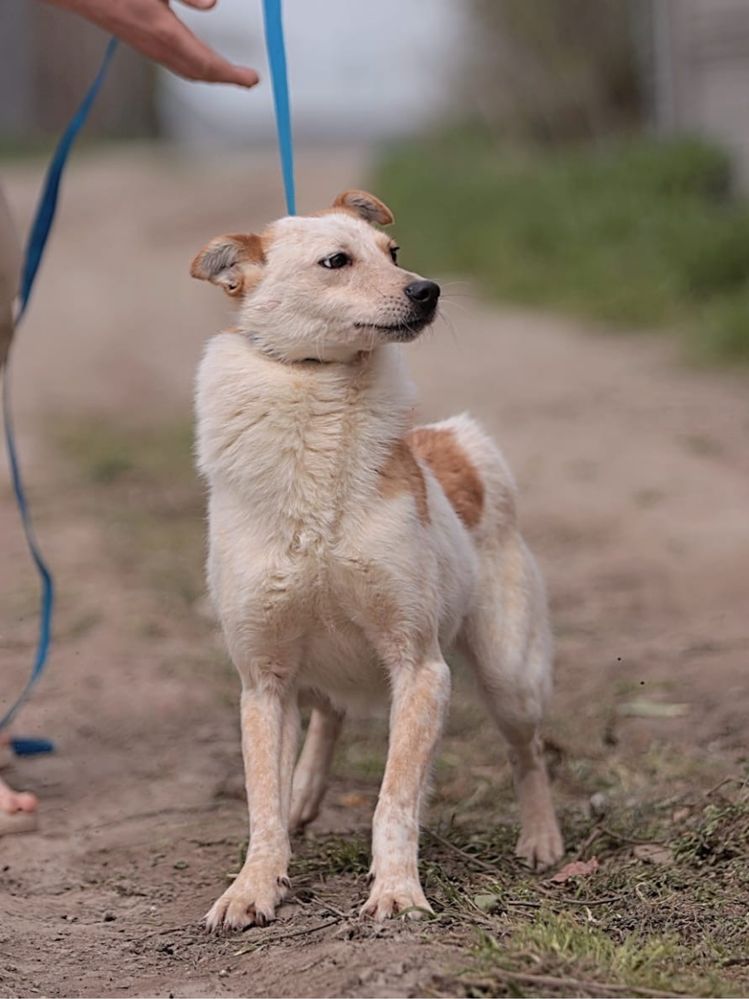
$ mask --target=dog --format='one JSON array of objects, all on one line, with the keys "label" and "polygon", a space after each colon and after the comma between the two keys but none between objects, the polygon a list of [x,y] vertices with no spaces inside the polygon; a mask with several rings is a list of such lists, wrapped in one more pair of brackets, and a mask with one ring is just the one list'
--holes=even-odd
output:
[{"label": "dog", "polygon": [[[196,385],[197,467],[209,486],[207,580],[231,657],[241,677],[241,731],[250,830],[244,867],[205,917],[210,931],[266,924],[289,889],[290,835],[318,815],[345,711],[389,701],[389,749],[372,831],[371,891],[361,913],[381,920],[398,913],[431,912],[418,873],[419,817],[452,685],[445,657],[454,648],[472,665],[491,715],[509,746],[522,827],[516,853],[535,868],[557,861],[563,852],[538,731],[551,686],[551,640],[542,578],[516,524],[514,482],[500,452],[475,421],[466,414],[427,426],[413,427],[414,390],[405,369],[402,345],[415,339],[437,316],[440,286],[398,266],[396,243],[378,227],[393,223],[392,212],[369,192],[347,191],[317,215],[281,218],[260,234],[222,235],[205,245],[192,262],[191,274],[220,286],[238,304],[238,327],[211,337],[200,365]],[[300,704],[312,707],[299,761]]]}]

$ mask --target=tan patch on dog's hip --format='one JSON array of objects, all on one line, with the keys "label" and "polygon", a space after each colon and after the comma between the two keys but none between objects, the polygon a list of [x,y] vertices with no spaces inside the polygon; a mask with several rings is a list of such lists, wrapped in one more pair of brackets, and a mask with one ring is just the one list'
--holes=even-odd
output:
[{"label": "tan patch on dog's hip", "polygon": [[427,463],[440,483],[450,503],[466,527],[473,528],[480,522],[484,504],[484,486],[478,472],[461,447],[453,431],[448,429],[417,428],[408,435],[408,440],[415,453]]},{"label": "tan patch on dog's hip", "polygon": [[388,498],[404,493],[410,492],[413,496],[419,518],[423,525],[430,523],[426,486],[423,473],[407,441],[401,439],[394,446],[386,462],[380,471],[379,488],[381,497]]}]

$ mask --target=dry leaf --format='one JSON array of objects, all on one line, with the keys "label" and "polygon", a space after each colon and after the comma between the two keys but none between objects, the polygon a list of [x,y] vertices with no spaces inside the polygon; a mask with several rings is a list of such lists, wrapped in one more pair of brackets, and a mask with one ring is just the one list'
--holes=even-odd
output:
[{"label": "dry leaf", "polygon": [[369,797],[358,792],[350,792],[340,795],[338,800],[340,805],[347,808],[355,808],[368,805],[369,803]]},{"label": "dry leaf", "polygon": [[594,873],[600,866],[596,857],[592,857],[589,861],[574,861],[569,863],[564,866],[549,879],[551,882],[563,884],[577,877],[587,877]]},{"label": "dry leaf", "polygon": [[639,844],[633,848],[633,852],[634,856],[646,862],[659,865],[668,865],[673,863],[673,853],[671,849],[659,844],[654,843],[652,844]]}]

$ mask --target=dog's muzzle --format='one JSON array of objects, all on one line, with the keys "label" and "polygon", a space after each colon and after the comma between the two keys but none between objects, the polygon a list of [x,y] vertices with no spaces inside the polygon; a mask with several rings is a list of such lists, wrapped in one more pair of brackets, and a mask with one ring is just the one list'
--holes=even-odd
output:
[{"label": "dog's muzzle", "polygon": [[387,335],[389,339],[400,342],[405,342],[415,339],[420,332],[434,320],[441,291],[440,286],[435,282],[428,280],[418,280],[406,286],[403,290],[409,304],[409,310],[398,322],[390,324],[366,323],[356,323],[357,328],[366,328],[375,329]]}]

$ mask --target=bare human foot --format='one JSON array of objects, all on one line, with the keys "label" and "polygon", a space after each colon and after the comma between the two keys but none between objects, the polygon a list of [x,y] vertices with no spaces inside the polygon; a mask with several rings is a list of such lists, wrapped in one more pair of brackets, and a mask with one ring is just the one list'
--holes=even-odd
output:
[{"label": "bare human foot", "polygon": [[37,824],[37,814],[38,800],[34,794],[29,792],[18,792],[11,788],[5,781],[0,778],[0,835],[5,835],[11,833],[31,831]]},{"label": "bare human foot", "polygon": [[32,813],[36,811],[38,803],[36,796],[32,793],[28,792],[15,792],[7,783],[0,779],[0,811],[9,814],[14,814],[19,812],[28,813]]}]

